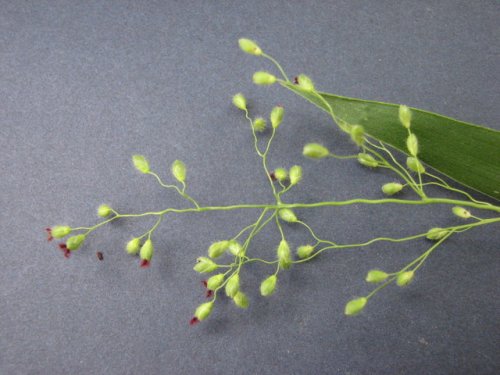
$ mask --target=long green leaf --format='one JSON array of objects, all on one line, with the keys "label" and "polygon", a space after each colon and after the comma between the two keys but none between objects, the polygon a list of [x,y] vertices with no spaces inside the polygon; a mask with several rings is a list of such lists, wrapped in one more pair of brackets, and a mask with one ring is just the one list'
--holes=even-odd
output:
[{"label": "long green leaf", "polygon": [[[411,129],[417,136],[419,141],[419,158],[424,162],[435,169],[460,183],[500,201],[500,131],[460,121],[447,117],[415,108],[411,108],[413,114]],[[344,97],[327,93],[319,93],[332,108],[338,118],[350,124],[358,124],[364,127],[367,134],[406,153],[406,143],[407,131],[399,121],[398,113],[399,105]],[[316,95],[290,83],[282,82],[282,85],[328,112],[328,108],[322,100]]]}]

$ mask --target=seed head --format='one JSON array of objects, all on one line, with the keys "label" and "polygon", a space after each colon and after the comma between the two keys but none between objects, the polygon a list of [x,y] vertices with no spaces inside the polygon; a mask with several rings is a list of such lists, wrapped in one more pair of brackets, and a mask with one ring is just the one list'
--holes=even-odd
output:
[{"label": "seed head", "polygon": [[371,270],[368,272],[365,280],[370,283],[379,283],[385,281],[388,277],[389,275],[385,272],[380,270],[374,269],[375,270]]},{"label": "seed head", "polygon": [[140,249],[140,259],[144,261],[150,262],[154,253],[154,247],[153,243],[150,238],[144,242],[144,243]]},{"label": "seed head", "polygon": [[272,110],[270,114],[270,118],[271,124],[274,129],[277,129],[280,125],[283,119],[284,115],[284,108],[281,106],[275,106]]},{"label": "seed head", "polygon": [[211,314],[213,307],[214,302],[210,301],[199,305],[195,311],[194,316],[196,318],[200,321],[202,321],[207,318]]},{"label": "seed head", "polygon": [[140,248],[140,239],[138,238],[133,238],[128,242],[126,246],[126,250],[128,254],[134,255],[138,253]]},{"label": "seed head", "polygon": [[238,291],[234,297],[233,298],[235,305],[243,309],[244,309],[248,308],[249,304],[249,302],[248,298],[244,292]]},{"label": "seed head", "polygon": [[61,226],[57,225],[49,229],[49,231],[52,237],[58,239],[62,238],[66,236],[71,233],[72,230],[71,227],[67,226]]},{"label": "seed head", "polygon": [[396,280],[396,284],[401,287],[404,287],[411,283],[414,277],[414,271],[405,271],[407,272],[403,272],[398,275]]},{"label": "seed head", "polygon": [[266,120],[261,117],[257,117],[259,118],[254,119],[253,124],[253,129],[257,132],[261,132],[265,131],[266,127]]},{"label": "seed head", "polygon": [[412,156],[417,156],[418,152],[418,140],[415,134],[411,133],[407,138],[406,145],[407,143],[407,148],[409,152]]},{"label": "seed head", "polygon": [[367,298],[363,297],[355,299],[354,299],[348,302],[345,307],[345,315],[349,316],[353,316],[359,314],[365,307],[367,303]]},{"label": "seed head", "polygon": [[297,248],[297,254],[300,259],[305,259],[309,257],[311,257],[310,256],[314,250],[314,246],[310,245],[302,245]]},{"label": "seed head", "polygon": [[239,290],[240,286],[240,279],[238,274],[235,274],[231,276],[226,284],[225,288],[225,292],[227,296],[232,298],[236,295]]},{"label": "seed head", "polygon": [[277,78],[273,75],[267,72],[263,71],[257,71],[259,72],[255,72],[253,76],[253,80],[254,84],[259,85],[271,85],[275,83]]},{"label": "seed head", "polygon": [[425,173],[425,169],[423,165],[417,158],[413,157],[408,157],[407,160],[407,167],[411,170],[418,173],[422,174]]},{"label": "seed head", "polygon": [[445,229],[437,227],[433,228],[431,228],[427,233],[426,238],[432,240],[436,241],[441,239],[446,236],[449,231]]},{"label": "seed head", "polygon": [[228,248],[230,244],[230,242],[226,240],[222,241],[219,241],[211,244],[208,250],[208,254],[210,258],[216,258],[222,255]]},{"label": "seed head", "polygon": [[286,222],[293,223],[297,222],[298,220],[293,210],[286,208],[282,209],[281,208],[278,212],[279,217],[284,221]]},{"label": "seed head", "polygon": [[409,129],[410,127],[412,115],[410,109],[405,105],[400,105],[399,110],[399,119],[401,123],[405,128]]},{"label": "seed head", "polygon": [[357,146],[361,147],[363,144],[365,140],[364,136],[365,132],[363,127],[360,125],[355,125],[350,128],[350,134],[351,138]]},{"label": "seed head", "polygon": [[214,290],[218,289],[223,282],[224,280],[224,274],[220,273],[222,274],[217,274],[212,276],[208,279],[206,283],[206,287],[210,290]]},{"label": "seed head", "polygon": [[242,93],[237,93],[239,94],[234,95],[232,101],[235,106],[241,110],[245,111],[247,108],[247,104],[246,99]]},{"label": "seed head", "polygon": [[257,44],[257,43],[252,40],[244,38],[242,38],[238,40],[239,46],[242,51],[249,54],[259,56],[263,53],[261,49]]},{"label": "seed head", "polygon": [[149,164],[147,160],[144,156],[140,155],[133,155],[132,158],[133,163],[136,169],[140,172],[144,174],[145,174],[149,173],[150,169]]},{"label": "seed head", "polygon": [[171,172],[175,179],[182,183],[184,183],[186,179],[186,167],[184,163],[180,160],[176,160],[172,163],[171,168]]},{"label": "seed head", "polygon": [[378,162],[374,159],[372,155],[365,153],[359,153],[358,156],[358,162],[362,165],[368,167],[374,168],[378,166]]},{"label": "seed head", "polygon": [[303,74],[300,74],[300,75],[296,77],[296,81],[299,87],[300,87],[305,91],[314,91],[315,89],[315,87],[313,81],[307,76]]},{"label": "seed head", "polygon": [[193,269],[197,272],[202,273],[209,273],[215,271],[219,266],[214,262],[210,259],[206,257],[199,257]]},{"label": "seed head", "polygon": [[283,269],[288,269],[291,267],[292,263],[291,255],[289,245],[287,241],[282,239],[277,249],[277,255],[279,263],[279,266]]},{"label": "seed head", "polygon": [[328,149],[322,145],[317,143],[309,143],[304,146],[303,151],[303,155],[310,158],[315,159],[321,159],[327,157],[330,153]]},{"label": "seed head", "polygon": [[281,182],[283,182],[287,179],[288,175],[288,172],[283,168],[276,168],[274,171],[274,175],[277,180]]},{"label": "seed head", "polygon": [[81,234],[77,235],[76,235],[69,238],[68,239],[66,243],[66,247],[71,251],[76,250],[82,245],[86,237],[85,235]]},{"label": "seed head", "polygon": [[302,167],[297,165],[295,165],[290,168],[289,173],[290,184],[292,185],[296,185],[298,183],[302,180]]},{"label": "seed head", "polygon": [[399,183],[387,183],[383,185],[382,188],[383,193],[390,196],[395,194],[399,192],[403,189],[403,185]]},{"label": "seed head", "polygon": [[471,212],[462,207],[456,206],[452,208],[453,215],[454,214],[458,217],[465,219],[467,219],[471,217]]},{"label": "seed head", "polygon": [[236,256],[240,257],[244,255],[244,249],[242,245],[237,241],[235,240],[231,240],[233,241],[230,241],[228,249],[230,253]]},{"label": "seed head", "polygon": [[261,295],[266,297],[271,295],[274,293],[276,286],[277,281],[277,277],[276,275],[272,275],[270,276],[264,280],[262,282],[260,286],[260,291]]},{"label": "seed head", "polygon": [[100,217],[104,218],[112,214],[112,209],[109,205],[105,204],[101,204],[98,208],[97,212]]}]

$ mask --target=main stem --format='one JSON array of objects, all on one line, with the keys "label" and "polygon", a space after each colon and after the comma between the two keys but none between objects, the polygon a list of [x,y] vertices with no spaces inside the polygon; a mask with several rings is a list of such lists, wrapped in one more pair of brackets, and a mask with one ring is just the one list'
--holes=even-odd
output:
[{"label": "main stem", "polygon": [[162,215],[170,212],[177,213],[199,212],[212,211],[226,211],[242,209],[261,209],[304,208],[330,207],[335,206],[344,206],[356,204],[366,204],[370,205],[379,204],[425,205],[438,204],[456,205],[497,212],[500,213],[500,207],[498,206],[480,204],[468,201],[440,198],[427,198],[420,200],[409,200],[389,198],[383,199],[354,199],[342,201],[327,201],[311,203],[292,203],[270,204],[245,204],[221,206],[205,206],[193,208],[178,209],[170,208],[160,211],[156,211],[139,214],[121,214],[117,217],[137,217],[153,215]]}]

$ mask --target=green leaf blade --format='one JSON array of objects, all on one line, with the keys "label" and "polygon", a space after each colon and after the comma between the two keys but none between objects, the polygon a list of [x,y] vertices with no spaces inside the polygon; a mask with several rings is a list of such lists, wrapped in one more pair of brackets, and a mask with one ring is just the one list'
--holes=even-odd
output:
[{"label": "green leaf blade", "polygon": [[[419,158],[433,168],[462,184],[500,201],[500,131],[460,121],[434,113],[411,107],[412,114],[411,131],[417,135],[420,147]],[[363,126],[367,134],[398,149],[407,155],[406,144],[407,130],[400,124],[398,114],[399,104],[377,102],[345,97],[327,93],[319,93],[332,108],[336,116],[350,124],[357,124]],[[282,82],[282,85],[328,112],[327,106],[313,93],[303,91],[298,87],[290,83]]]}]

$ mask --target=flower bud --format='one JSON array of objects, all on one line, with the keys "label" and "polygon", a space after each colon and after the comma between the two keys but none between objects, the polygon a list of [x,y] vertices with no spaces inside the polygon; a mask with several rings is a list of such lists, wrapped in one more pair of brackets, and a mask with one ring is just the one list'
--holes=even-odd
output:
[{"label": "flower bud", "polygon": [[140,249],[140,259],[143,260],[150,262],[154,253],[154,249],[153,242],[149,239],[144,242],[144,243]]},{"label": "flower bud", "polygon": [[289,173],[290,184],[292,185],[296,185],[298,183],[302,180],[302,167],[297,165],[295,165],[290,168]]},{"label": "flower bud", "polygon": [[234,255],[235,256],[240,257],[244,255],[244,249],[242,245],[238,242],[234,240],[230,241],[228,249],[230,253]]},{"label": "flower bud", "polygon": [[241,93],[237,93],[239,94],[234,95],[232,101],[235,106],[240,109],[244,111],[246,111],[247,107],[246,104],[246,98]]},{"label": "flower bud", "polygon": [[365,281],[371,283],[379,283],[385,281],[388,277],[389,275],[385,272],[380,270],[374,269],[375,270],[371,270],[368,272]]},{"label": "flower bud", "polygon": [[411,170],[418,173],[422,174],[425,173],[425,169],[423,165],[417,158],[413,157],[408,157],[407,160],[407,167]]},{"label": "flower bud", "polygon": [[310,158],[317,159],[321,159],[327,157],[330,153],[328,149],[320,144],[316,143],[309,143],[304,146],[303,151],[303,155]]},{"label": "flower bud", "polygon": [[112,210],[110,206],[105,204],[101,204],[98,208],[97,212],[98,214],[98,216],[103,217],[103,218],[109,216],[112,212]]},{"label": "flower bud", "polygon": [[418,153],[418,140],[415,134],[411,133],[408,137],[406,142],[408,151],[412,156],[416,156]]},{"label": "flower bud", "polygon": [[446,236],[447,235],[449,231],[445,229],[437,227],[433,228],[431,228],[427,233],[426,238],[432,240],[439,240]]},{"label": "flower bud", "polygon": [[358,156],[358,162],[364,166],[373,168],[378,166],[378,162],[374,159],[372,155],[365,153],[359,153]]},{"label": "flower bud", "polygon": [[149,173],[150,169],[149,164],[147,160],[144,156],[140,155],[133,155],[132,158],[133,163],[136,169],[140,172],[145,174]]},{"label": "flower bud", "polygon": [[195,311],[194,316],[200,321],[204,320],[205,319],[211,314],[214,302],[210,301],[199,305]]},{"label": "flower bud", "polygon": [[220,287],[224,280],[224,274],[220,273],[222,274],[217,274],[213,276],[210,277],[207,281],[207,287],[208,289],[213,291],[218,289]]},{"label": "flower bud", "polygon": [[67,226],[61,226],[57,225],[53,227],[50,230],[52,237],[58,239],[62,238],[71,233],[72,230],[71,227]]},{"label": "flower bud", "polygon": [[297,248],[297,254],[300,259],[304,259],[309,257],[312,253],[314,250],[314,246],[310,245],[302,245]]},{"label": "flower bud", "polygon": [[306,91],[314,91],[315,89],[313,81],[307,76],[303,74],[299,74],[301,75],[297,76],[296,81],[297,82],[299,87]]},{"label": "flower bud", "polygon": [[254,84],[261,85],[271,85],[275,83],[277,78],[273,75],[267,72],[263,71],[257,71],[259,72],[255,72],[253,76],[253,80]]},{"label": "flower bud", "polygon": [[239,274],[233,274],[235,275],[231,276],[227,283],[226,282],[225,291],[227,296],[233,298],[238,293],[240,286],[240,281]]},{"label": "flower bud", "polygon": [[219,266],[214,262],[210,259],[205,257],[199,257],[193,269],[197,272],[202,273],[209,273],[215,271]]},{"label": "flower bud", "polygon": [[243,309],[249,308],[248,307],[249,305],[249,301],[247,297],[243,292],[240,291],[239,290],[233,298],[233,300],[236,305],[237,306]]},{"label": "flower bud", "polygon": [[410,110],[408,106],[404,105],[400,105],[399,108],[399,119],[402,125],[406,128],[410,128],[410,126],[412,115]]},{"label": "flower bud", "polygon": [[281,240],[281,241],[277,249],[277,255],[279,263],[279,266],[284,269],[288,269],[291,267],[292,263],[291,257],[290,250],[288,243],[286,240]]},{"label": "flower bud", "polygon": [[271,295],[274,293],[276,286],[277,281],[277,277],[276,275],[272,275],[270,276],[264,280],[262,282],[260,286],[260,291],[261,295],[266,297]]},{"label": "flower bud", "polygon": [[270,114],[270,118],[271,124],[274,129],[277,129],[281,123],[283,119],[284,115],[284,108],[281,106],[275,106],[272,110]]},{"label": "flower bud", "polygon": [[401,287],[404,287],[408,285],[413,280],[414,276],[414,271],[408,271],[398,274],[396,281],[396,284]]},{"label": "flower bud", "polygon": [[137,254],[140,248],[140,239],[138,238],[133,238],[127,243],[126,248],[127,253],[133,255]]},{"label": "flower bud", "polygon": [[171,168],[171,172],[175,179],[177,179],[179,182],[184,183],[186,178],[186,168],[185,164],[181,161],[180,160],[176,160],[172,163]]},{"label": "flower bud", "polygon": [[260,47],[252,40],[244,38],[242,38],[238,40],[239,46],[242,51],[249,54],[259,56],[263,53]]},{"label": "flower bud", "polygon": [[349,316],[353,316],[358,314],[363,310],[366,305],[368,301],[366,297],[362,297],[360,298],[354,299],[348,302],[345,307],[345,315]]},{"label": "flower bud", "polygon": [[267,126],[266,120],[260,117],[257,117],[253,122],[253,129],[257,132],[263,132],[266,128],[266,124]]},{"label": "flower bud", "polygon": [[365,132],[363,127],[359,125],[353,125],[350,130],[350,134],[351,138],[357,146],[362,146],[365,140],[364,136]]},{"label": "flower bud", "polygon": [[208,250],[208,256],[212,258],[216,258],[222,255],[228,248],[230,244],[230,242],[226,240],[222,241],[219,241],[211,244]]},{"label": "flower bud", "polygon": [[382,188],[383,193],[390,196],[395,194],[399,192],[403,189],[403,185],[399,183],[387,183],[383,185]]},{"label": "flower bud", "polygon": [[471,217],[471,215],[470,211],[469,211],[464,208],[457,206],[456,206],[452,208],[452,212],[458,217],[465,219],[467,219]]},{"label": "flower bud", "polygon": [[285,181],[286,180],[288,176],[288,172],[283,168],[276,168],[274,171],[274,175],[277,180],[281,182]]},{"label": "flower bud", "polygon": [[291,223],[297,222],[298,220],[295,214],[291,209],[286,208],[278,210],[278,214],[279,216],[283,221]]},{"label": "flower bud", "polygon": [[81,234],[70,237],[66,242],[66,247],[70,250],[77,250],[83,243],[86,237],[85,235]]}]

